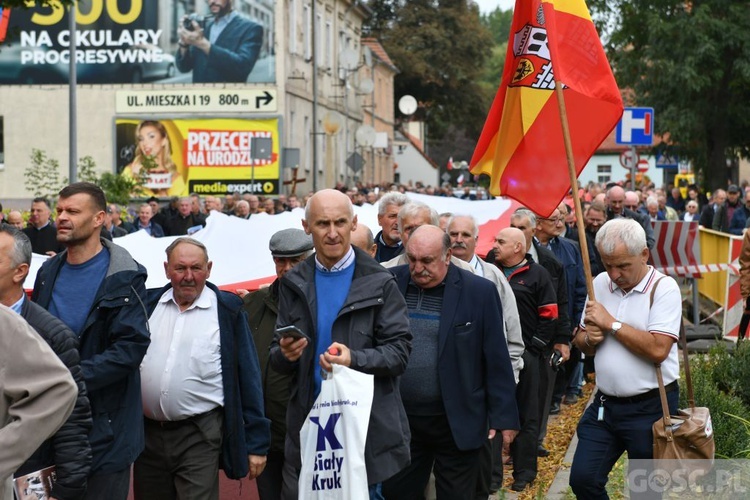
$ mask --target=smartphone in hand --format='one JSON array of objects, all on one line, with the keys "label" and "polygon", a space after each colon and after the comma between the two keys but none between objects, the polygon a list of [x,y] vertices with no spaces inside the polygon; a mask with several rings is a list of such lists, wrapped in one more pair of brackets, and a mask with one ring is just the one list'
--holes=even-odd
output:
[{"label": "smartphone in hand", "polygon": [[311,342],[308,336],[298,328],[294,325],[289,325],[281,328],[277,328],[276,331],[282,338],[293,338],[295,341],[303,338]]}]

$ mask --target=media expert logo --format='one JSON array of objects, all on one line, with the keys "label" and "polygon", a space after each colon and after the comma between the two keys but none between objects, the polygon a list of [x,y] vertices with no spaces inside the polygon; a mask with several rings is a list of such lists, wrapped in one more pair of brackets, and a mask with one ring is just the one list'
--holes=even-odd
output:
[{"label": "media expert logo", "polygon": [[[342,489],[341,475],[344,458],[343,446],[335,435],[335,428],[342,415],[341,413],[331,413],[325,426],[321,425],[319,417],[311,415],[310,420],[316,425],[318,430],[316,448],[316,456],[313,469],[315,473],[312,478],[312,490],[317,491]],[[330,454],[326,455],[327,448],[326,442],[331,450]],[[336,450],[341,450],[337,456]]]},{"label": "media expert logo", "polygon": [[10,8],[6,8],[0,7],[0,42],[4,41],[7,33],[9,21],[10,12]]}]

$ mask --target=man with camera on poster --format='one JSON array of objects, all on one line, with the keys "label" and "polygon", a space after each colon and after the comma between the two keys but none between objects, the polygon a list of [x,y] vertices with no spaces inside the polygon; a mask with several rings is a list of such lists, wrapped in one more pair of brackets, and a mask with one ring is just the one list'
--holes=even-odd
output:
[{"label": "man with camera on poster", "polygon": [[178,26],[179,48],[175,56],[178,70],[184,73],[192,70],[193,83],[230,82],[245,83],[258,58],[263,40],[263,27],[243,17],[233,9],[232,0],[207,0],[211,16],[207,18],[194,14],[182,17]]}]

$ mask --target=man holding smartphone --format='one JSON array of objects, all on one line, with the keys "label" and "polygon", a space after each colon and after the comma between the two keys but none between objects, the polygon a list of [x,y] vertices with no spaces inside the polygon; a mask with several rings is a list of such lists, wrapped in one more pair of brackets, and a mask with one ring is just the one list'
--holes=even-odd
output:
[{"label": "man holding smartphone", "polygon": [[322,369],[330,371],[332,364],[340,364],[374,376],[374,395],[365,448],[365,461],[371,498],[382,498],[379,484],[405,467],[409,462],[409,427],[398,388],[399,377],[406,369],[411,349],[411,336],[404,297],[398,292],[394,277],[366,253],[350,244],[351,234],[358,224],[351,202],[347,196],[337,190],[327,189],[315,194],[307,204],[303,227],[312,237],[316,253],[285,274],[280,280],[278,328],[295,325],[311,339],[282,338],[278,333],[272,344],[270,357],[271,365],[277,371],[294,374],[296,378],[287,411],[287,432],[282,499],[297,499],[298,481],[301,465],[299,432],[320,390]]},{"label": "man holding smartphone", "polygon": [[[296,265],[312,254],[313,248],[312,238],[301,229],[289,228],[276,232],[269,241],[269,247],[274,262],[277,279],[268,287],[262,288],[243,297],[243,308],[247,314],[248,322],[259,358],[263,389],[265,416],[271,420],[271,445],[267,458],[265,470],[256,480],[260,500],[278,500],[281,494],[282,472],[284,461],[284,446],[286,434],[286,416],[292,378],[291,374],[278,372],[269,366],[269,347],[274,337],[279,306],[279,283],[281,278]],[[298,329],[292,325],[290,328]]]}]

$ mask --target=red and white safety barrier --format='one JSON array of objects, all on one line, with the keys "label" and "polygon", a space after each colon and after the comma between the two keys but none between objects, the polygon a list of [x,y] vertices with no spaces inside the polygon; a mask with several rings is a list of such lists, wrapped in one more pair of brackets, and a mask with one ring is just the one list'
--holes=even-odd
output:
[{"label": "red and white safety barrier", "polygon": [[700,278],[702,272],[716,272],[722,269],[710,270],[700,264],[700,254],[699,229],[698,222],[672,221],[657,221],[652,223],[656,242],[655,247],[651,255],[654,267],[661,272],[682,277]]},{"label": "red and white safety barrier", "polygon": [[738,261],[742,244],[742,239],[736,238],[731,238],[730,243],[728,261],[730,270],[727,274],[727,278],[726,305],[724,313],[723,326],[723,333],[724,337],[738,337],[739,327],[744,309],[744,302],[740,292],[739,269],[739,263]]}]

